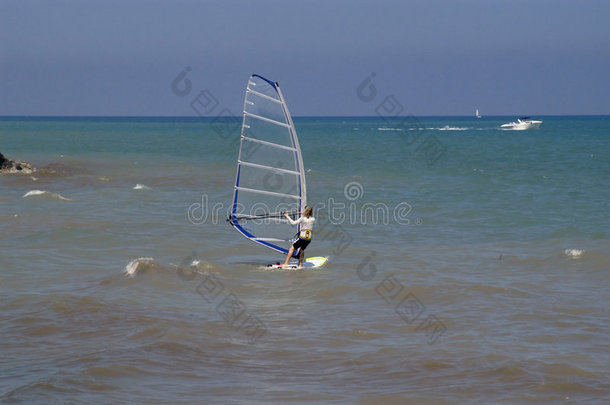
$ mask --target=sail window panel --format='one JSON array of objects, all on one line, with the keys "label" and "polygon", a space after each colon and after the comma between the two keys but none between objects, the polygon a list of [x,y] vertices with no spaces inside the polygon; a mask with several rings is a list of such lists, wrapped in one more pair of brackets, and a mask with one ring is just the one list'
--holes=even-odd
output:
[{"label": "sail window panel", "polygon": [[[299,212],[300,208],[300,200],[295,198],[279,197],[277,195],[265,194],[247,189],[238,189],[239,198],[235,213],[239,216],[265,216],[271,213],[294,212]],[[285,226],[286,220],[281,216],[278,218],[266,218],[271,222],[283,221]],[[287,230],[284,227],[284,232]]]},{"label": "sail window panel", "polygon": [[286,195],[291,195],[299,197],[301,192],[300,187],[299,175],[291,173],[277,171],[271,169],[248,166],[243,165],[240,171],[240,179],[239,186],[255,190]]},{"label": "sail window panel", "polygon": [[[287,224],[285,219],[282,223],[281,221],[272,219],[258,219],[256,220],[240,221],[240,224],[245,230],[256,238],[267,239],[275,239],[279,240],[270,243],[278,245],[289,245],[288,241],[294,236],[293,231],[296,232],[296,227],[292,229]],[[286,241],[284,243],[278,242],[279,241]]]},{"label": "sail window panel", "polygon": [[[238,222],[244,229],[252,235],[258,238],[273,238],[283,240],[290,239],[297,228],[292,228],[287,224],[287,220],[281,216],[281,212],[299,212],[300,208],[300,201],[295,199],[281,198],[271,195],[267,195],[242,189],[238,189],[239,201],[234,214],[239,218]],[[268,214],[276,214],[271,217]]]},{"label": "sail window panel", "polygon": [[297,164],[296,152],[294,150],[281,148],[271,145],[245,139],[242,139],[242,144],[240,156],[241,161],[265,166],[294,171],[299,171]]},{"label": "sail window panel", "polygon": [[245,126],[243,130],[243,136],[285,146],[293,147],[293,143],[290,131],[288,127],[278,125],[272,122],[267,121],[251,116],[246,115],[245,120]]},{"label": "sail window panel", "polygon": [[249,89],[276,99],[280,99],[276,89],[274,85],[273,86],[265,80],[257,76],[254,75],[250,77],[247,88]]},{"label": "sail window panel", "polygon": [[287,124],[287,121],[282,104],[274,99],[269,99],[269,98],[260,96],[256,93],[248,92],[247,94],[245,108],[247,112],[262,117],[285,124]]}]

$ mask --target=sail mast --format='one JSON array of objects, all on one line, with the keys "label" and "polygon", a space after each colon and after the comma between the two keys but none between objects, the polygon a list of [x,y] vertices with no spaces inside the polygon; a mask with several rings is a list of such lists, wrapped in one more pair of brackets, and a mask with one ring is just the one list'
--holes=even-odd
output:
[{"label": "sail mast", "polygon": [[299,211],[303,209],[307,202],[305,173],[303,161],[300,146],[294,125],[282,92],[277,82],[275,84],[287,119],[290,126],[290,130],[293,142],[296,149],[295,153],[300,174],[301,200],[301,207],[299,207]]}]

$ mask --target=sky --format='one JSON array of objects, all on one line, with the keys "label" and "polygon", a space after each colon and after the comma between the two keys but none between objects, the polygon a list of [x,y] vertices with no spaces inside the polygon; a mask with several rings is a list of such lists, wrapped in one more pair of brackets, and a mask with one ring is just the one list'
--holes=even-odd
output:
[{"label": "sky", "polygon": [[610,115],[610,0],[425,0],[421,1],[359,0],[77,0],[0,0],[0,116],[184,116],[241,114],[244,91],[249,75],[256,73],[279,82],[293,116],[374,116],[378,107],[391,97],[400,115],[473,115],[477,107],[483,115]]}]

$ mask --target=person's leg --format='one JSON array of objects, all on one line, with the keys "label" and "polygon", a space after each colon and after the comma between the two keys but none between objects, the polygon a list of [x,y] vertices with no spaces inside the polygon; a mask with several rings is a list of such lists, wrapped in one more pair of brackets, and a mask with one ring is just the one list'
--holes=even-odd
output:
[{"label": "person's leg", "polygon": [[287,266],[289,264],[290,258],[291,258],[294,251],[294,246],[291,246],[289,250],[285,261],[284,266]]},{"label": "person's leg", "polygon": [[301,249],[299,255],[299,261],[298,266],[301,267],[302,267],[302,264],[304,260],[304,251],[305,250]]}]

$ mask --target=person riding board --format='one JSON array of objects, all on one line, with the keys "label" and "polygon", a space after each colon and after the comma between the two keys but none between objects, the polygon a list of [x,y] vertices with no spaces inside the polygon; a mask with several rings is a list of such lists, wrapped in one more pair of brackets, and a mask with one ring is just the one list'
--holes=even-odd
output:
[{"label": "person riding board", "polygon": [[303,210],[299,219],[295,221],[291,219],[288,213],[283,214],[287,218],[291,225],[301,224],[301,229],[299,233],[299,237],[290,248],[283,266],[287,266],[295,250],[299,251],[298,262],[298,267],[301,267],[304,259],[304,251],[311,241],[313,226],[315,219],[313,216],[313,208],[310,206],[306,206]]}]

